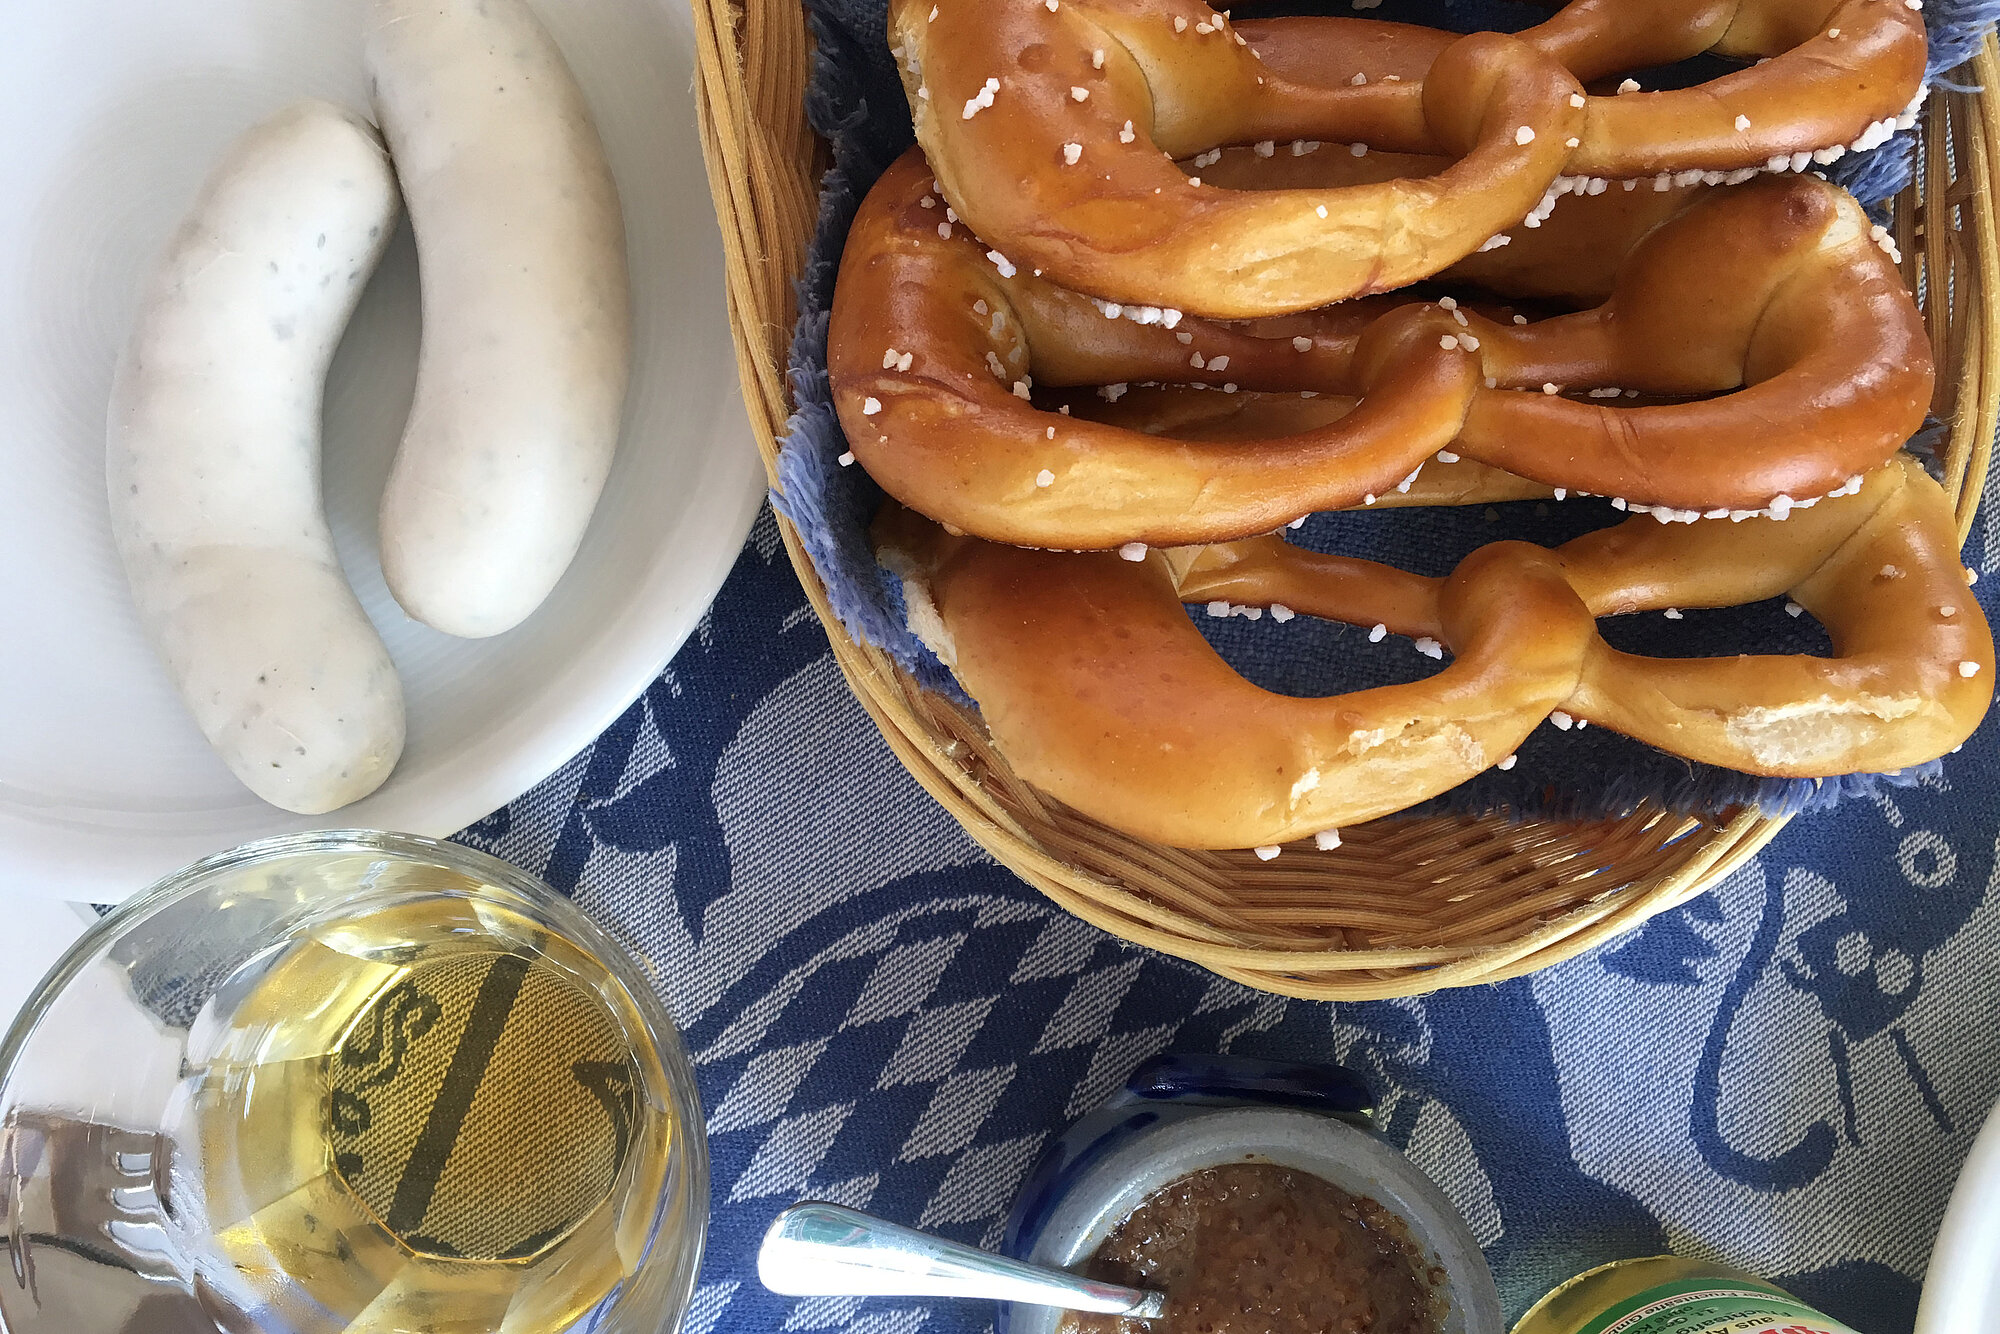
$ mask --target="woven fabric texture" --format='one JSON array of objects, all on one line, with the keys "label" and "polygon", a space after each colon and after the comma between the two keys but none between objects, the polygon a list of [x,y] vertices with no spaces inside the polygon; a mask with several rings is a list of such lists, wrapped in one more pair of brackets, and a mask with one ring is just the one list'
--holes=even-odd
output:
[{"label": "woven fabric texture", "polygon": [[[794,1300],[765,1293],[755,1278],[754,1247],[777,1210],[803,1197],[832,1198],[973,1242],[993,1242],[1022,1178],[1043,1146],[1156,1052],[1218,1052],[1348,1062],[1377,1088],[1384,1135],[1441,1184],[1484,1244],[1511,1316],[1558,1280],[1603,1261],[1670,1250],[1721,1259],[1775,1279],[1867,1334],[1909,1331],[1929,1245],[1958,1166],[2000,1090],[2000,899],[2000,731],[1989,721],[1942,776],[1798,819],[1718,889],[1595,951],[1526,979],[1399,1001],[1329,1005],[1265,996],[1108,936],[1062,913],[985,856],[899,765],[846,687],[766,515],[700,630],[639,703],[554,777],[461,836],[567,891],[650,966],[687,1036],[709,1117],[713,1210],[708,1255],[686,1334],[984,1334],[994,1308],[929,1301]],[[2000,585],[2000,524],[1987,520],[1969,552],[1983,591]]]}]

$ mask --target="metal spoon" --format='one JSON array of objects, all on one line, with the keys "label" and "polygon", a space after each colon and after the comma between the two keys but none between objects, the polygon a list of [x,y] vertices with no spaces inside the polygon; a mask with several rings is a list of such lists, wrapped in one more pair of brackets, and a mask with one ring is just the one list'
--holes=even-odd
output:
[{"label": "metal spoon", "polygon": [[988,1299],[1152,1319],[1164,1314],[1165,1295],[1087,1279],[1061,1270],[1034,1265],[942,1239],[835,1204],[808,1201],[783,1211],[768,1230],[757,1255],[759,1278],[772,1292],[793,1296],[933,1296]]}]

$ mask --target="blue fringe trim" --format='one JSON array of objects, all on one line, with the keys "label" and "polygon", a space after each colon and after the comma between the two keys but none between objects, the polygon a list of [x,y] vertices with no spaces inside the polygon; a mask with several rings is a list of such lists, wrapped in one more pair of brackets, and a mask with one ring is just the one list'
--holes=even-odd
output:
[{"label": "blue fringe trim", "polygon": [[1945,76],[1972,58],[1983,43],[1987,34],[2000,19],[2000,0],[1925,0],[1924,16],[1929,40],[1926,80],[1929,87],[1976,92],[1974,87],[1948,81]]}]

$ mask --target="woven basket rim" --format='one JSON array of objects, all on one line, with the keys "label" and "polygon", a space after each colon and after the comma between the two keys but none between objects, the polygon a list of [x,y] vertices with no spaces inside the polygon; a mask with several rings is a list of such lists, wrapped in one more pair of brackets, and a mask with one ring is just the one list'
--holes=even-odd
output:
[{"label": "woven basket rim", "polygon": [[[1153,899],[1051,847],[1049,824],[1030,825],[955,754],[964,735],[950,741],[912,705],[917,688],[881,651],[852,641],[838,620],[795,528],[780,514],[778,532],[847,683],[901,763],[989,854],[1070,913],[1123,939],[1181,957],[1256,989],[1309,999],[1379,999],[1515,978],[1576,956],[1715,886],[1769,843],[1792,817],[1745,811],[1715,822],[1645,810],[1626,819],[1645,822],[1654,866],[1612,875],[1601,888],[1497,941],[1393,947],[1259,946]],[[704,151],[725,246],[731,321],[747,408],[774,491],[778,445],[792,406],[784,371],[791,335],[791,285],[816,218],[817,190],[827,151],[804,124],[802,98],[811,49],[799,0],[693,0],[698,56],[697,100]],[[1996,227],[1992,164],[2000,160],[2000,99],[1942,90],[1930,99],[1923,125],[1925,200],[1914,185],[1895,200],[1893,218],[1906,284],[1919,291],[1919,274],[1953,274],[1953,303],[1925,310],[1942,373],[1939,401],[1955,405],[1941,453],[1962,545],[1971,530],[2000,418],[2000,227]],[[1981,88],[2000,80],[2000,50],[1990,35],[1964,81]],[[1938,208],[1970,217],[1969,234],[1918,223]],[[1481,818],[1434,814],[1440,828],[1469,828]],[[1106,830],[1105,843],[1130,842]]]}]

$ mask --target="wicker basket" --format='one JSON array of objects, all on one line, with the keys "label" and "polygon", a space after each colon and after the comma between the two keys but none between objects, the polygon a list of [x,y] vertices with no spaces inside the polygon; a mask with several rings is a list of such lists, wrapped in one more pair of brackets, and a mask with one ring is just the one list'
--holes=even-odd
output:
[{"label": "wicker basket", "polygon": [[[922,690],[881,651],[851,641],[831,615],[823,586],[789,525],[779,520],[788,552],[851,687],[902,762],[988,852],[1067,910],[1120,937],[1182,957],[1255,988],[1299,997],[1344,1000],[1380,998],[1512,978],[1572,956],[1710,888],[1763,847],[1786,821],[1745,812],[1719,822],[1654,811],[1590,823],[1455,816],[1390,818],[1345,830],[1339,851],[1261,863],[1249,852],[1193,852],[1139,841],[1090,820],[1028,788],[994,751],[977,715]],[[775,479],[776,437],[791,410],[783,372],[793,323],[793,287],[815,218],[815,188],[827,154],[803,118],[811,46],[799,0],[693,0],[699,61],[698,98],[708,170],[725,244],[728,291],[742,383],[764,464]],[[2000,158],[2000,100],[1942,92],[1927,103],[1919,185],[1896,200],[1894,224],[1907,280],[1920,295],[1940,366],[1935,413],[1950,425],[1944,463],[1962,538],[1970,531],[2000,413],[2000,240],[1996,239],[1992,173]],[[1991,38],[1958,81],[1994,87],[2000,61]]]}]

